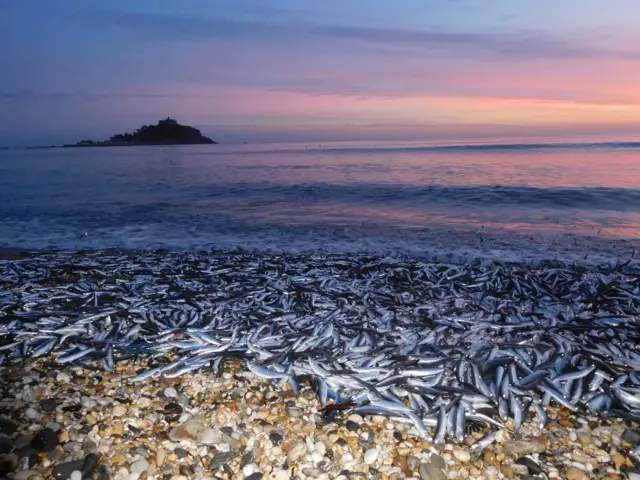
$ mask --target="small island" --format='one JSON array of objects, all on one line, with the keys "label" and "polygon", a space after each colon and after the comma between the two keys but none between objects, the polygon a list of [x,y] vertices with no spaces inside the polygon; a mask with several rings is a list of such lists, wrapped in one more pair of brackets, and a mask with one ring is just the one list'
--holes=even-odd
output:
[{"label": "small island", "polygon": [[161,120],[155,125],[145,125],[134,132],[114,135],[108,141],[98,141],[86,140],[73,144],[63,145],[65,147],[125,146],[148,145],[182,145],[205,144],[216,144],[217,142],[201,134],[199,130],[190,126],[180,125],[174,118],[168,118]]}]

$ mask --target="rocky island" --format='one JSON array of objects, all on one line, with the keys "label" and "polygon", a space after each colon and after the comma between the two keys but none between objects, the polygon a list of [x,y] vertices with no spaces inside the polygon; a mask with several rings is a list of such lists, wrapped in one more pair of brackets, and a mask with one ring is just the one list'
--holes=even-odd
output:
[{"label": "rocky island", "polygon": [[217,142],[201,134],[199,130],[190,126],[180,125],[174,118],[168,118],[161,120],[155,125],[145,125],[134,132],[114,135],[108,141],[98,141],[86,140],[73,144],[64,145],[64,147],[84,147],[107,146],[162,145],[180,145],[203,144],[216,144]]}]

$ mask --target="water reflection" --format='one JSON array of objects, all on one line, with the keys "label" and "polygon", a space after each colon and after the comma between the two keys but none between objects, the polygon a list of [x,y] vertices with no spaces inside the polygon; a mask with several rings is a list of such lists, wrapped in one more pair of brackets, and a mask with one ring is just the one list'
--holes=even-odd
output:
[{"label": "water reflection", "polygon": [[444,227],[498,228],[520,231],[549,231],[640,238],[640,149],[590,148],[507,151],[444,151],[362,148],[309,150],[291,147],[195,147],[170,147],[13,151],[0,152],[0,219],[61,218],[119,224],[183,222],[222,223],[234,218],[272,225],[375,225],[390,229]]}]

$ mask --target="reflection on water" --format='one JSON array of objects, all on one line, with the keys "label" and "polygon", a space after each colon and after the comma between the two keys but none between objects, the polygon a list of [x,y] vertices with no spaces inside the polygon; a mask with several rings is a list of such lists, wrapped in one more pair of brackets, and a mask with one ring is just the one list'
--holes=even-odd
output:
[{"label": "reflection on water", "polygon": [[241,235],[253,226],[285,227],[310,226],[345,227],[375,225],[377,230],[448,228],[502,229],[523,232],[545,231],[600,236],[640,238],[640,149],[603,147],[490,150],[484,149],[440,150],[413,148],[377,148],[361,145],[302,148],[296,145],[235,147],[214,146],[102,148],[6,151],[0,152],[0,217],[5,227],[3,235],[8,236],[11,226],[35,220],[54,221],[73,229],[112,228],[134,225],[161,224],[168,229],[191,225],[216,231],[238,228]]}]

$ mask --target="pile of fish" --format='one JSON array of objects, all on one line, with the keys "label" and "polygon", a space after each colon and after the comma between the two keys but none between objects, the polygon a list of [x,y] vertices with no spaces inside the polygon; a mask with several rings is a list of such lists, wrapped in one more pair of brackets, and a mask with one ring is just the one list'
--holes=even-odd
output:
[{"label": "pile of fish", "polygon": [[[337,410],[386,416],[415,425],[421,435],[438,443],[449,439],[462,441],[473,426],[506,427],[518,430],[528,414],[544,429],[549,403],[569,409],[640,420],[640,279],[615,268],[603,272],[551,266],[537,269],[499,265],[454,266],[400,258],[224,253],[110,252],[60,253],[0,262],[0,363],[7,364],[44,356],[56,362],[110,370],[123,359],[143,359],[148,363],[131,382],[162,376],[175,377],[195,370],[219,373],[227,361],[242,362],[254,375],[280,381],[297,391],[300,382],[311,382],[328,416]],[[495,440],[492,432],[476,444],[479,449]]]}]

